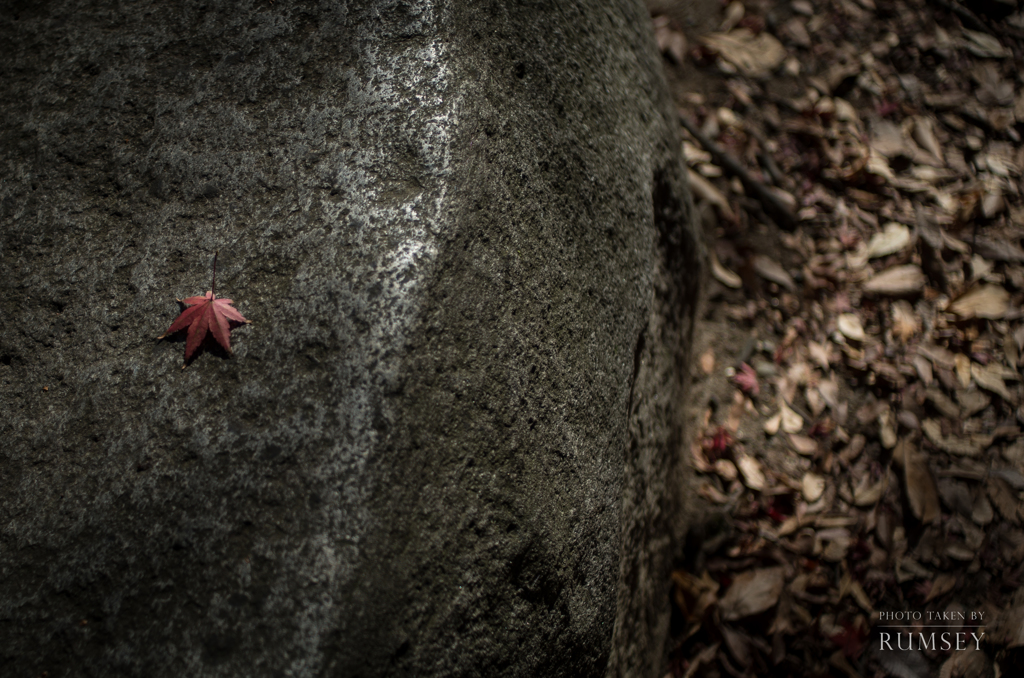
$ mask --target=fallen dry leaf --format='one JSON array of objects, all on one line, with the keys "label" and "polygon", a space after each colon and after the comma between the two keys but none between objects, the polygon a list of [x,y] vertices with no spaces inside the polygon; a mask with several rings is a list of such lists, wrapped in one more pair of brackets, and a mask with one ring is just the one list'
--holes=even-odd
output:
[{"label": "fallen dry leaf", "polygon": [[766,32],[756,36],[745,27],[726,33],[715,33],[702,37],[701,41],[707,46],[719,53],[721,57],[749,77],[755,78],[767,75],[781,64],[786,55],[786,50],[778,40]]},{"label": "fallen dry leaf", "polygon": [[697,624],[702,620],[708,607],[716,601],[719,584],[712,579],[706,571],[698,578],[682,569],[672,572],[671,578],[676,587],[674,593],[675,602],[683,613],[688,623]]},{"label": "fallen dry leaf", "polygon": [[715,356],[713,348],[709,348],[699,357],[699,364],[703,374],[708,375],[713,373],[715,365]]},{"label": "fallen dry leaf", "polygon": [[1018,245],[1007,239],[993,240],[980,236],[972,239],[972,244],[976,252],[985,258],[997,261],[1016,262],[1024,262],[1024,250]]},{"label": "fallen dry leaf", "polygon": [[869,259],[887,256],[898,252],[906,247],[911,241],[910,229],[905,225],[895,222],[889,222],[884,227],[883,232],[874,234],[868,244],[867,255]]},{"label": "fallen dry leaf", "polygon": [[1005,519],[1015,524],[1020,524],[1021,503],[1016,494],[1004,479],[996,477],[989,477],[985,487],[989,498]]},{"label": "fallen dry leaf", "polygon": [[939,499],[935,482],[927,462],[927,457],[905,438],[897,444],[893,454],[893,461],[903,466],[904,486],[908,502],[913,513],[922,523],[930,523],[939,519],[940,515]]},{"label": "fallen dry leaf", "polygon": [[985,58],[1004,58],[1012,55],[1006,48],[1002,46],[998,39],[987,33],[961,28],[964,35],[967,39],[967,47],[974,55]]},{"label": "fallen dry leaf", "polygon": [[729,204],[725,195],[706,179],[698,173],[690,169],[688,171],[689,185],[691,190],[695,196],[708,202],[715,206],[719,209],[723,216],[729,219],[734,219],[735,215]]},{"label": "fallen dry leaf", "polygon": [[928,594],[925,599],[925,604],[946,594],[954,588],[956,583],[956,577],[950,574],[938,574],[931,583],[931,587]]},{"label": "fallen dry leaf", "polygon": [[742,279],[735,273],[725,268],[719,261],[712,248],[709,253],[709,257],[711,265],[711,271],[714,278],[719,282],[727,287],[734,289],[739,289],[742,285]]},{"label": "fallen dry leaf", "polygon": [[790,434],[789,439],[792,447],[795,451],[804,456],[813,456],[817,454],[818,450],[818,443],[811,437],[795,434]]},{"label": "fallen dry leaf", "polygon": [[896,296],[901,296],[921,291],[924,286],[926,279],[922,271],[918,266],[910,264],[893,267],[877,274],[865,282],[862,288],[866,291],[881,295]]},{"label": "fallen dry leaf", "polygon": [[791,292],[795,291],[795,285],[792,278],[778,262],[768,256],[757,254],[752,259],[753,269],[762,277],[769,281],[774,282]]},{"label": "fallen dry leaf", "polygon": [[749,489],[757,491],[763,490],[766,484],[766,480],[759,461],[755,458],[739,452],[736,456],[736,464],[743,478],[744,483]]},{"label": "fallen dry leaf", "polygon": [[734,463],[728,459],[719,459],[714,462],[714,469],[717,474],[725,480],[730,482],[738,478],[738,474],[737,469]]},{"label": "fallen dry leaf", "polygon": [[730,497],[719,490],[710,483],[704,480],[699,486],[697,492],[698,495],[716,504],[725,504],[730,501]]},{"label": "fallen dry leaf", "polygon": [[830,367],[831,357],[830,345],[822,344],[812,341],[807,344],[808,354],[813,361],[821,367],[823,371],[828,371]]},{"label": "fallen dry leaf", "polygon": [[953,436],[943,436],[939,422],[931,419],[927,419],[921,422],[921,428],[927,438],[939,449],[959,456],[976,457],[991,445],[993,438],[989,436],[974,435],[969,438],[964,438]]},{"label": "fallen dry leaf", "polygon": [[681,678],[694,678],[698,673],[704,664],[712,664],[718,655],[720,643],[716,642],[702,650],[695,656],[691,659],[691,663],[689,667]]},{"label": "fallen dry leaf", "polygon": [[933,344],[919,344],[916,349],[918,354],[923,356],[932,362],[934,365],[949,368],[954,368],[956,363],[955,354],[948,349],[944,347]]},{"label": "fallen dry leaf", "polygon": [[1005,289],[996,285],[982,284],[972,288],[960,296],[948,306],[948,310],[964,318],[978,317],[992,319],[1000,319],[1005,315],[1009,307],[1010,295]]},{"label": "fallen dry leaf", "polygon": [[930,388],[925,391],[924,395],[925,399],[932,403],[936,409],[945,416],[951,419],[955,420],[960,418],[961,414],[959,406],[955,403],[938,388]]},{"label": "fallen dry leaf", "polygon": [[179,301],[187,307],[158,340],[186,329],[187,333],[184,368],[196,352],[208,334],[212,335],[218,344],[230,354],[230,337],[231,323],[246,324],[251,323],[231,306],[233,300],[215,297],[216,264],[217,256],[215,253],[211,289],[203,296],[189,297]]},{"label": "fallen dry leaf", "polygon": [[738,371],[731,379],[743,392],[756,397],[760,392],[760,388],[756,371],[751,366],[746,363],[742,363]]},{"label": "fallen dry leaf", "polygon": [[812,473],[806,473],[801,480],[801,486],[804,497],[807,502],[812,503],[818,500],[823,495],[826,485],[826,481],[822,476]]},{"label": "fallen dry leaf", "polygon": [[920,146],[933,155],[938,161],[943,162],[944,157],[941,145],[936,138],[934,131],[934,122],[930,117],[920,116],[916,116],[914,119],[913,137]]},{"label": "fallen dry leaf", "polygon": [[859,342],[863,342],[866,336],[860,319],[856,314],[850,313],[843,313],[838,316],[836,320],[837,329],[845,336],[849,339]]},{"label": "fallen dry leaf", "polygon": [[784,586],[784,572],[782,566],[745,571],[736,576],[733,582],[720,601],[719,606],[723,619],[731,621],[744,618],[768,610],[777,603]]},{"label": "fallen dry leaf", "polygon": [[954,357],[956,375],[961,387],[965,388],[970,385],[972,368],[970,359],[965,355],[957,353]]},{"label": "fallen dry leaf", "polygon": [[888,475],[883,475],[877,482],[871,483],[868,477],[862,478],[860,484],[853,490],[853,498],[855,506],[864,507],[871,506],[877,503],[881,498],[888,486]]},{"label": "fallen dry leaf", "polygon": [[745,8],[742,2],[738,0],[734,0],[726,6],[725,15],[719,29],[720,31],[727,32],[736,26],[736,24],[745,16]]},{"label": "fallen dry leaf", "polygon": [[904,343],[920,331],[921,327],[920,319],[910,304],[903,300],[898,300],[893,303],[891,308],[892,318],[892,326],[893,336]]},{"label": "fallen dry leaf", "polygon": [[655,38],[659,51],[664,54],[669,54],[677,64],[683,64],[687,49],[687,40],[684,33],[673,28],[668,17],[663,15],[655,17],[653,21]]},{"label": "fallen dry leaf", "polygon": [[791,409],[783,400],[780,407],[781,425],[783,431],[793,434],[798,433],[802,430],[804,422],[802,417]]},{"label": "fallen dry leaf", "polygon": [[930,362],[923,356],[917,355],[913,357],[912,363],[917,373],[923,384],[927,387],[933,384],[934,376]]},{"label": "fallen dry leaf", "polygon": [[991,403],[991,398],[980,391],[976,390],[962,390],[957,392],[957,398],[962,408],[965,417],[971,417],[987,407]]},{"label": "fallen dry leaf", "polygon": [[891,449],[895,446],[897,441],[896,432],[896,425],[895,418],[891,410],[887,408],[878,415],[879,435],[882,446],[886,449]]},{"label": "fallen dry leaf", "polygon": [[1015,403],[1016,399],[1005,386],[1002,375],[1002,371],[997,364],[992,363],[988,366],[983,367],[975,363],[970,366],[970,373],[976,383],[981,387],[999,396],[1010,403]]}]

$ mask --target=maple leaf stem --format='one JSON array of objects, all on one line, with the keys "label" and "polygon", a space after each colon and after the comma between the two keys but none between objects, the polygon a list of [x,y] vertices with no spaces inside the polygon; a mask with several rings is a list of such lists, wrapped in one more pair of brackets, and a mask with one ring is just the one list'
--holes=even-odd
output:
[{"label": "maple leaf stem", "polygon": [[213,264],[213,278],[211,284],[211,296],[215,299],[215,288],[216,272],[217,258],[220,250],[214,252],[215,254]]}]

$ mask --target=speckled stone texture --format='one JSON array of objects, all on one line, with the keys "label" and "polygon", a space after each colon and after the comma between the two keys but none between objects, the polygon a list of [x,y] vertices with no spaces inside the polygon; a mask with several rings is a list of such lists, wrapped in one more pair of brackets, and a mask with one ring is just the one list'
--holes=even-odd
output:
[{"label": "speckled stone texture", "polygon": [[[662,660],[667,617],[666,568],[685,521],[681,469],[689,336],[702,267],[701,245],[692,226],[674,122],[643,7],[637,2],[339,1],[52,0],[0,3],[0,635],[0,675],[7,676],[548,676],[653,675]],[[220,250],[217,290],[254,323],[232,332],[233,358],[210,348],[182,371],[184,343],[155,340],[179,313],[175,299],[208,291],[213,251]]]}]

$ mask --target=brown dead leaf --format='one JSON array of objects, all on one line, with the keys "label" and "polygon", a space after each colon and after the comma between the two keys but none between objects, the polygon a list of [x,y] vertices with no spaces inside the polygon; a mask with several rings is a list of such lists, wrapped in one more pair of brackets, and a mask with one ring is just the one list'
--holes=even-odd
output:
[{"label": "brown dead leaf", "polygon": [[1024,249],[1015,243],[1007,239],[992,240],[981,236],[978,236],[972,239],[972,244],[975,252],[988,259],[997,261],[1014,262],[1024,262]]},{"label": "brown dead leaf", "polygon": [[715,461],[714,464],[714,469],[717,474],[725,480],[729,482],[737,479],[738,475],[737,468],[734,463],[730,460],[722,458]]},{"label": "brown dead leaf", "polygon": [[790,434],[789,438],[792,447],[795,451],[804,456],[812,457],[816,455],[819,449],[816,441],[811,437],[795,434]]},{"label": "brown dead leaf", "polygon": [[989,498],[1005,519],[1015,524],[1020,524],[1021,503],[1016,494],[1004,479],[996,477],[989,477],[986,484],[986,490]]},{"label": "brown dead leaf", "polygon": [[899,126],[888,120],[877,120],[872,125],[872,136],[870,140],[870,145],[872,149],[885,158],[894,158],[901,155],[908,155],[907,143]]},{"label": "brown dead leaf", "polygon": [[696,198],[704,200],[718,208],[722,215],[730,220],[735,219],[735,214],[731,208],[727,199],[724,194],[720,191],[710,182],[698,173],[689,168],[688,175],[690,188]]},{"label": "brown dead leaf", "polygon": [[856,506],[863,507],[871,506],[875,504],[880,500],[888,486],[888,476],[884,475],[875,482],[873,484],[868,476],[864,476],[853,492],[853,502]]},{"label": "brown dead leaf", "polygon": [[896,422],[891,409],[886,408],[878,415],[879,437],[883,447],[886,449],[891,449],[895,447],[897,441],[896,430]]},{"label": "brown dead leaf", "polygon": [[970,368],[970,373],[976,383],[981,387],[999,396],[1008,402],[1016,404],[1016,399],[1006,387],[1003,380],[1002,371],[997,364],[991,363],[987,366],[983,367],[975,362]]},{"label": "brown dead leaf", "polygon": [[1019,589],[1012,599],[1010,606],[1006,609],[1002,610],[996,615],[992,624],[986,629],[990,634],[990,640],[995,642],[999,646],[1005,646],[1009,648],[1024,646],[1024,589]]},{"label": "brown dead leaf", "polygon": [[856,314],[850,313],[842,313],[836,319],[836,327],[847,338],[857,342],[863,342],[866,337],[860,318]]},{"label": "brown dead leaf", "polygon": [[788,406],[783,400],[780,407],[781,423],[782,430],[791,434],[800,432],[804,424],[803,418]]},{"label": "brown dead leaf", "polygon": [[687,49],[687,40],[685,34],[675,28],[668,17],[661,15],[653,18],[654,33],[659,52],[670,55],[677,64],[684,64]]},{"label": "brown dead leaf", "polygon": [[883,232],[874,234],[868,244],[867,255],[869,259],[887,256],[900,251],[910,244],[911,238],[910,229],[905,225],[895,222],[889,222],[884,227]]},{"label": "brown dead leaf", "polygon": [[773,259],[765,255],[757,254],[752,259],[752,264],[756,273],[767,280],[777,283],[788,291],[794,292],[796,288],[792,278],[780,264]]},{"label": "brown dead leaf", "polygon": [[964,318],[971,318],[976,317],[992,319],[1000,319],[1005,315],[1009,307],[1010,299],[1010,294],[1000,286],[987,284],[981,284],[972,288],[960,296],[948,306],[948,310]]},{"label": "brown dead leaf", "polygon": [[794,17],[781,26],[781,33],[784,37],[788,37],[793,43],[801,47],[810,48],[811,44],[811,39],[805,24],[805,20],[798,17]]},{"label": "brown dead leaf", "polygon": [[940,515],[939,500],[936,485],[925,455],[918,450],[912,443],[905,439],[897,444],[893,454],[893,461],[903,466],[904,486],[908,503],[914,515],[923,523],[930,523],[939,519]]},{"label": "brown dead leaf", "polygon": [[917,116],[914,119],[913,139],[924,149],[930,153],[941,162],[943,161],[943,155],[942,148],[935,135],[934,130],[934,121],[931,117]]},{"label": "brown dead leaf", "polygon": [[839,585],[839,594],[840,598],[850,595],[863,610],[870,614],[873,610],[873,604],[869,597],[864,590],[859,581],[853,578],[848,572],[844,572]]},{"label": "brown dead leaf", "polygon": [[712,247],[709,252],[709,257],[711,265],[711,273],[716,280],[727,287],[734,289],[739,289],[742,285],[742,280],[737,274],[723,266],[719,261]]},{"label": "brown dead leaf", "polygon": [[956,375],[961,387],[965,388],[969,386],[971,381],[971,361],[965,354],[956,354],[954,357]]},{"label": "brown dead leaf", "polygon": [[952,652],[950,656],[943,664],[939,672],[940,678],[983,678],[993,674],[992,663],[985,651],[978,649],[973,645],[968,644],[964,651]]},{"label": "brown dead leaf", "polygon": [[716,504],[725,504],[730,501],[730,497],[719,490],[713,485],[706,481],[702,481],[697,490],[697,494],[703,498]]},{"label": "brown dead leaf", "polygon": [[1001,45],[997,38],[987,33],[961,28],[964,35],[967,40],[967,49],[976,56],[984,58],[1004,58],[1012,55],[1010,51]]},{"label": "brown dead leaf", "polygon": [[709,606],[716,602],[719,584],[705,571],[699,579],[685,570],[677,570],[672,573],[671,578],[675,586],[673,599],[689,624],[698,624],[703,618],[705,612]]},{"label": "brown dead leaf", "polygon": [[736,455],[736,464],[743,479],[745,485],[751,490],[760,491],[764,489],[766,485],[766,480],[759,461],[753,457],[741,452]]},{"label": "brown dead leaf", "polygon": [[892,318],[892,326],[893,336],[904,343],[920,331],[921,327],[920,320],[913,308],[909,303],[903,300],[898,300],[893,303],[891,308]]},{"label": "brown dead leaf", "polygon": [[801,486],[804,497],[807,502],[812,503],[818,500],[823,494],[825,489],[826,483],[825,479],[821,476],[813,473],[806,473],[801,480]]},{"label": "brown dead leaf", "polygon": [[920,268],[915,265],[903,265],[890,268],[877,274],[864,283],[863,289],[867,292],[890,296],[902,296],[921,291],[924,286],[926,279]]},{"label": "brown dead leaf", "polygon": [[852,536],[849,530],[844,527],[836,527],[820,530],[816,534],[815,553],[819,553],[824,560],[831,562],[840,562],[845,558],[849,549],[853,542]]},{"label": "brown dead leaf", "polygon": [[956,364],[955,355],[947,348],[933,344],[919,344],[916,352],[931,361],[934,365],[949,368],[954,368]]},{"label": "brown dead leaf", "polygon": [[986,106],[1000,107],[1012,105],[1014,100],[1014,90],[1013,83],[1001,76],[999,66],[992,62],[979,62],[970,70],[971,78],[979,85],[975,93],[979,102]]},{"label": "brown dead leaf", "polygon": [[718,654],[720,643],[716,642],[700,651],[697,655],[692,658],[690,666],[682,676],[682,678],[693,678],[698,675],[703,664],[709,665],[715,662]]},{"label": "brown dead leaf", "polygon": [[963,408],[965,417],[971,417],[987,407],[991,403],[991,398],[980,391],[976,390],[962,390],[957,392],[957,398]]},{"label": "brown dead leaf", "polygon": [[930,386],[933,382],[934,377],[931,364],[927,359],[922,356],[918,355],[913,357],[913,365],[920,379],[925,386]]},{"label": "brown dead leaf", "polygon": [[820,380],[817,386],[817,390],[826,404],[834,410],[838,410],[840,406],[839,393],[839,385],[834,372],[829,378]]},{"label": "brown dead leaf", "polygon": [[768,610],[777,603],[784,586],[784,572],[782,567],[773,567],[746,571],[738,574],[718,605],[723,619],[731,621],[744,618]]},{"label": "brown dead leaf", "polygon": [[699,357],[699,364],[702,371],[705,375],[710,375],[714,371],[715,363],[715,356],[713,348],[709,348]]},{"label": "brown dead leaf", "polygon": [[947,396],[942,391],[937,388],[930,388],[925,391],[925,399],[929,401],[945,416],[951,419],[955,420],[960,418],[961,414],[960,408]]},{"label": "brown dead leaf", "polygon": [[732,658],[741,668],[749,670],[756,652],[752,638],[747,632],[742,629],[732,627],[726,624],[721,624],[718,629],[721,633],[723,644]]},{"label": "brown dead leaf", "polygon": [[994,518],[994,512],[990,502],[983,492],[978,492],[972,506],[971,518],[976,524],[984,526],[989,524]]},{"label": "brown dead leaf", "polygon": [[862,434],[857,433],[853,436],[845,448],[841,451],[839,455],[842,460],[848,464],[852,463],[860,454],[863,450],[866,444],[866,437]]},{"label": "brown dead leaf", "polygon": [[807,345],[809,357],[826,372],[830,369],[831,355],[830,345],[826,344],[820,344],[811,340]]},{"label": "brown dead leaf", "polygon": [[727,33],[714,33],[701,38],[701,42],[718,53],[722,58],[748,77],[755,78],[766,76],[777,68],[786,56],[786,50],[778,40],[765,31],[756,36],[748,29],[740,28]]},{"label": "brown dead leaf", "polygon": [[932,582],[928,594],[925,599],[925,604],[946,594],[954,588],[956,584],[956,579],[955,575],[943,573],[944,574],[938,574]]},{"label": "brown dead leaf", "polygon": [[727,5],[724,18],[719,28],[720,31],[727,32],[734,28],[745,15],[745,8],[743,4],[740,0],[734,0]]},{"label": "brown dead leaf", "polygon": [[921,428],[927,438],[940,450],[960,456],[971,457],[978,456],[991,445],[993,440],[993,436],[976,435],[966,438],[942,435],[941,425],[936,421],[929,418],[921,422]]}]

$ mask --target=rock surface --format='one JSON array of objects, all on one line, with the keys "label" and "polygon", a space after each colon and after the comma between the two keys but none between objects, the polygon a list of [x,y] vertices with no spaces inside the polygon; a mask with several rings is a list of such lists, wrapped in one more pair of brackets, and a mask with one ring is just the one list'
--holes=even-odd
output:
[{"label": "rock surface", "polygon": [[[649,675],[659,667],[667,618],[666,561],[678,529],[684,378],[701,257],[689,213],[673,118],[642,6],[635,2],[547,3],[397,1],[357,2],[88,2],[9,3],[0,10],[0,313],[0,671],[3,675],[264,676],[552,676]],[[182,371],[183,342],[155,340],[178,314],[174,299],[208,291],[213,251],[220,250],[217,289],[255,324],[232,332],[233,358],[208,349]]]}]

